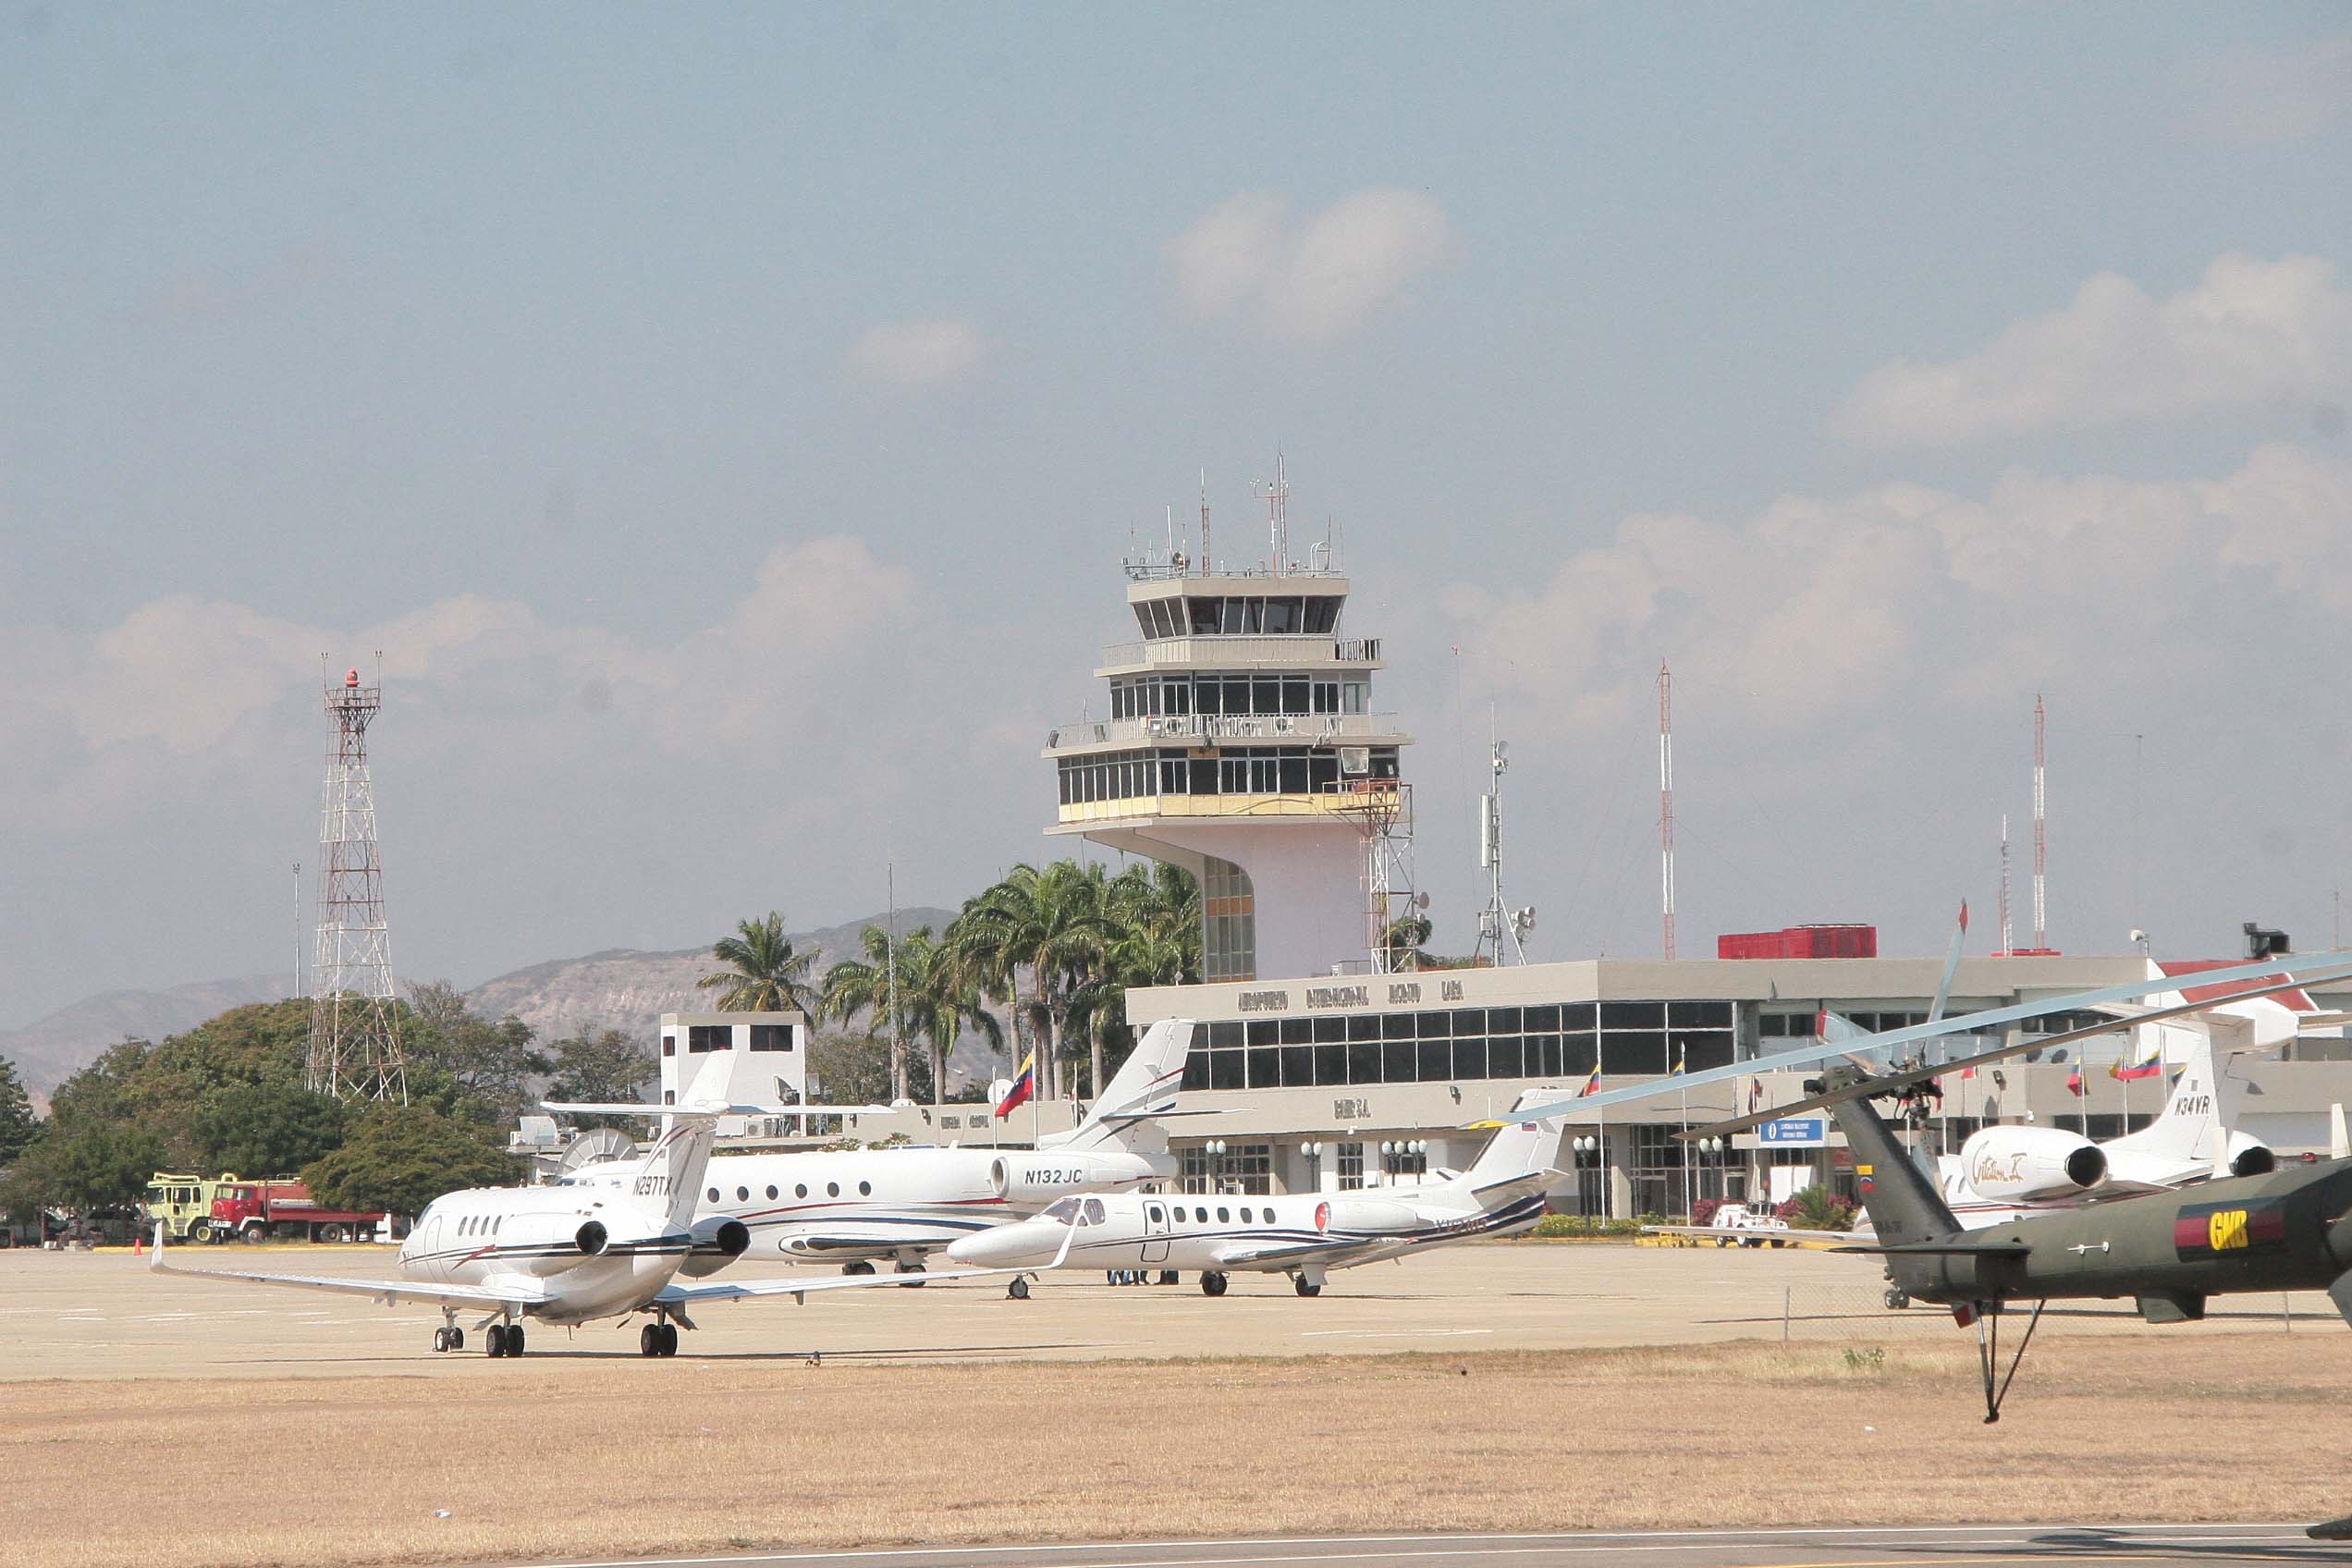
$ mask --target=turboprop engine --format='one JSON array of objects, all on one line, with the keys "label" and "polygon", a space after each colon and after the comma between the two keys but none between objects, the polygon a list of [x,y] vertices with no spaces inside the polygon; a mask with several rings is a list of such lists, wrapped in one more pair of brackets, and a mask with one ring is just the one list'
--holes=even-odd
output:
[{"label": "turboprop engine", "polygon": [[2108,1160],[2103,1150],[2083,1136],[2056,1128],[2012,1124],[1985,1128],[1968,1138],[1960,1154],[1961,1165],[1968,1187],[1979,1197],[1996,1201],[2052,1198],[2076,1194],[2099,1185],[2108,1175]]},{"label": "turboprop engine", "polygon": [[1017,1205],[1043,1204],[1067,1193],[1109,1190],[1173,1175],[1172,1161],[1155,1162],[1140,1154],[1110,1152],[1070,1152],[1048,1149],[1031,1153],[1013,1153],[997,1156],[988,1168],[989,1185],[998,1197]]},{"label": "turboprop engine", "polygon": [[751,1238],[747,1227],[739,1219],[711,1216],[696,1222],[692,1229],[693,1243],[679,1272],[686,1278],[702,1278],[718,1271],[748,1249]]},{"label": "turboprop engine", "polygon": [[502,1225],[494,1243],[499,1251],[499,1262],[521,1272],[540,1277],[559,1274],[606,1252],[610,1242],[605,1222],[557,1214],[516,1215]]}]

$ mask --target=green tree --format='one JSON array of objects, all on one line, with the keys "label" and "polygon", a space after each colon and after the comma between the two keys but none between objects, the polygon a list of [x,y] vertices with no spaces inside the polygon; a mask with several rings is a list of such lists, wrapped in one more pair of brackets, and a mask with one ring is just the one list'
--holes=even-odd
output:
[{"label": "green tree", "polygon": [[39,1133],[40,1124],[32,1110],[29,1096],[13,1060],[0,1057],[0,1169],[7,1168]]},{"label": "green tree", "polygon": [[[551,1049],[553,1077],[545,1097],[555,1100],[613,1103],[639,1100],[643,1090],[658,1079],[658,1065],[648,1045],[624,1031],[608,1028],[594,1035],[581,1035],[555,1042]],[[611,1126],[633,1133],[643,1126],[641,1119],[583,1112],[573,1119],[582,1128]]]},{"label": "green tree", "polygon": [[412,1025],[404,1035],[404,1049],[412,1075],[411,1099],[432,1099],[435,1082],[444,1079],[456,1090],[449,1108],[473,1120],[504,1127],[538,1096],[530,1083],[552,1070],[551,1059],[535,1048],[535,1031],[511,1013],[494,1022],[471,1011],[460,993],[445,980],[415,986],[411,993]]},{"label": "green tree", "polygon": [[446,1117],[430,1107],[381,1105],[365,1113],[343,1146],[303,1169],[302,1176],[314,1197],[331,1207],[414,1216],[444,1193],[469,1187],[503,1184],[518,1178],[518,1161],[501,1148],[493,1129],[465,1119]]},{"label": "green tree", "polygon": [[[848,1030],[816,1035],[810,1046],[811,1098],[825,1104],[879,1104],[892,1097],[892,1049],[889,1042],[872,1032]],[[925,1090],[927,1097],[928,1085],[920,1083],[909,1085]]]},{"label": "green tree", "polygon": [[84,1121],[60,1125],[54,1121],[20,1156],[12,1177],[10,1208],[20,1214],[40,1205],[82,1210],[139,1203],[153,1172],[165,1165],[163,1140],[144,1128]]},{"label": "green tree", "polygon": [[982,986],[960,963],[952,945],[935,938],[927,925],[909,934],[900,944],[897,957],[904,1027],[925,1043],[934,1102],[946,1097],[946,1058],[967,1027],[982,1035],[992,1054],[1002,1048],[1003,1028],[986,1006]]},{"label": "green tree", "polygon": [[[1201,975],[1201,928],[1198,884],[1182,868],[1162,863],[1133,865],[1103,882],[1100,897],[1109,933],[1089,975],[1073,989],[1068,1026],[1086,1039],[1094,1065],[1096,1095],[1133,1047],[1133,1035],[1125,1019],[1125,994],[1130,986],[1195,983]],[[1100,880],[1099,868],[1088,868]]]},{"label": "green tree", "polygon": [[[949,928],[949,938],[958,963],[974,982],[1011,1001],[1017,1042],[1024,1023],[1032,1034],[1043,1034],[1048,1077],[1059,1097],[1068,1096],[1064,1032],[1072,995],[1094,973],[1109,930],[1101,907],[1100,883],[1067,859],[1040,869],[1025,864],[1016,865],[1003,880],[967,901]],[[1025,972],[1031,990],[1022,997],[1021,977]]]},{"label": "green tree", "polygon": [[199,1146],[198,1169],[207,1173],[232,1171],[258,1177],[292,1172],[341,1146],[352,1112],[343,1102],[288,1082],[233,1084],[207,1095],[194,1126]]},{"label": "green tree", "polygon": [[784,929],[781,914],[772,910],[764,919],[739,921],[738,935],[721,938],[712,946],[713,958],[732,968],[704,976],[696,984],[703,988],[722,988],[718,1010],[732,1011],[777,1011],[799,1010],[815,1017],[818,1009],[809,992],[809,972],[815,954],[797,954]]},{"label": "green tree", "polygon": [[826,971],[818,999],[819,1016],[827,1016],[845,1025],[862,1011],[868,1016],[868,1033],[887,1038],[889,1061],[888,1100],[907,1097],[908,1079],[905,1043],[901,1035],[908,974],[898,967],[888,933],[882,927],[869,925],[859,933],[861,957],[841,960]]}]

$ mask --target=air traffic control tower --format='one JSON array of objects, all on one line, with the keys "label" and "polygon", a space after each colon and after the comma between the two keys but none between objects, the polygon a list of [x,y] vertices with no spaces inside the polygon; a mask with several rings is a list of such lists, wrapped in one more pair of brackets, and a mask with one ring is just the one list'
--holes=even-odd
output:
[{"label": "air traffic control tower", "polygon": [[1043,752],[1058,769],[1059,814],[1048,830],[1186,868],[1201,883],[1206,981],[1292,978],[1378,969],[1393,900],[1405,896],[1403,848],[1410,840],[1410,793],[1400,774],[1400,752],[1409,741],[1392,717],[1373,710],[1372,677],[1382,666],[1378,640],[1344,634],[1348,582],[1328,541],[1291,559],[1280,481],[1261,490],[1270,506],[1268,563],[1254,567],[1211,564],[1206,503],[1195,560],[1174,537],[1163,552],[1126,561],[1127,604],[1140,640],[1110,644],[1096,675],[1109,682],[1108,717],[1059,726]]}]

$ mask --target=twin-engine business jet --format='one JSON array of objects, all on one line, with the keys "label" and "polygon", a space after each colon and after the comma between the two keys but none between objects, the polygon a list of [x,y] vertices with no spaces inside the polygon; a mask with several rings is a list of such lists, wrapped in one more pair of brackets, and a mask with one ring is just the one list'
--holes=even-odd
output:
[{"label": "twin-engine business jet", "polygon": [[[1061,1197],[1033,1218],[959,1240],[947,1252],[955,1262],[1010,1269],[1158,1268],[1197,1269],[1205,1294],[1223,1295],[1231,1271],[1287,1272],[1300,1296],[1318,1295],[1328,1272],[1479,1237],[1507,1235],[1532,1228],[1542,1215],[1562,1125],[1559,1120],[1504,1121],[1467,1171],[1416,1185],[1352,1193],[1278,1197],[1227,1194],[1117,1194]],[[1025,1293],[1025,1279],[1014,1279],[1013,1293]]]},{"label": "twin-engine business jet", "polygon": [[[459,1313],[479,1311],[490,1357],[521,1356],[526,1347],[525,1318],[563,1326],[646,1313],[640,1333],[641,1354],[675,1355],[680,1328],[694,1329],[687,1309],[707,1303],[891,1282],[876,1279],[771,1280],[737,1283],[681,1282],[676,1279],[695,1243],[690,1228],[720,1114],[769,1115],[801,1108],[721,1104],[717,1094],[727,1079],[726,1058],[706,1062],[680,1108],[651,1108],[664,1121],[657,1142],[637,1158],[595,1165],[594,1182],[561,1181],[547,1186],[465,1190],[447,1194],[428,1206],[399,1249],[399,1279],[375,1280],[178,1268],[164,1261],[164,1228],[158,1223],[152,1268],[179,1276],[344,1292],[379,1299],[391,1307],[410,1300],[438,1305],[445,1318],[432,1343],[435,1352],[463,1349]],[[973,1270],[942,1280],[1006,1270]]]},{"label": "twin-engine business jet", "polygon": [[707,1277],[753,1247],[796,1258],[842,1262],[845,1273],[872,1274],[877,1259],[894,1259],[898,1273],[922,1272],[924,1256],[962,1238],[1031,1214],[1065,1194],[1112,1191],[1173,1177],[1178,1170],[1158,1119],[1173,1114],[1194,1026],[1190,1020],[1168,1020],[1150,1026],[1077,1129],[1039,1138],[1036,1151],[950,1147],[719,1156],[704,1175],[692,1228],[695,1247],[680,1271],[689,1278]]}]

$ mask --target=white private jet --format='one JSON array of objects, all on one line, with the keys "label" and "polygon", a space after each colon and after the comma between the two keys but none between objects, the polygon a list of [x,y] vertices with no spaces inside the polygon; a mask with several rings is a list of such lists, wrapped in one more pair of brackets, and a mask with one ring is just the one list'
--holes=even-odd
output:
[{"label": "white private jet", "polygon": [[718,1156],[708,1164],[692,1226],[695,1247],[680,1271],[688,1278],[705,1278],[753,1247],[796,1259],[842,1261],[845,1274],[873,1274],[876,1259],[894,1258],[897,1273],[923,1273],[923,1258],[960,1239],[1029,1215],[1065,1194],[1118,1190],[1173,1177],[1178,1170],[1158,1120],[1173,1114],[1195,1024],[1186,1019],[1151,1024],[1077,1129],[1039,1138],[1036,1151],[980,1148],[896,1148]]},{"label": "white private jet", "polygon": [[[368,1296],[393,1307],[411,1300],[439,1306],[446,1321],[433,1335],[436,1353],[464,1348],[460,1312],[481,1311],[490,1357],[519,1356],[526,1350],[525,1318],[566,1326],[644,1313],[640,1353],[652,1357],[676,1354],[680,1328],[696,1328],[686,1309],[712,1303],[893,1282],[866,1279],[771,1280],[733,1283],[681,1282],[676,1279],[694,1244],[690,1226],[720,1114],[772,1115],[792,1108],[726,1104],[717,1097],[728,1072],[724,1057],[706,1063],[680,1108],[576,1107],[660,1115],[664,1125],[657,1140],[639,1158],[596,1165],[593,1182],[565,1179],[547,1186],[462,1190],[436,1198],[421,1215],[398,1253],[401,1278],[380,1280],[180,1268],[165,1262],[164,1226],[157,1224],[152,1269],[186,1278],[293,1287]],[[944,1280],[1012,1271],[975,1269],[937,1276]]]},{"label": "white private jet", "polygon": [[1196,1269],[1205,1294],[1222,1295],[1232,1271],[1286,1272],[1301,1296],[1319,1295],[1328,1271],[1481,1237],[1511,1234],[1532,1228],[1543,1213],[1562,1124],[1558,1120],[1502,1121],[1468,1170],[1411,1186],[1291,1196],[1120,1194],[1060,1197],[1035,1217],[965,1237],[948,1248],[948,1256],[961,1264],[1023,1270],[1011,1283],[1013,1295],[1026,1295],[1026,1272],[1059,1268]]}]

